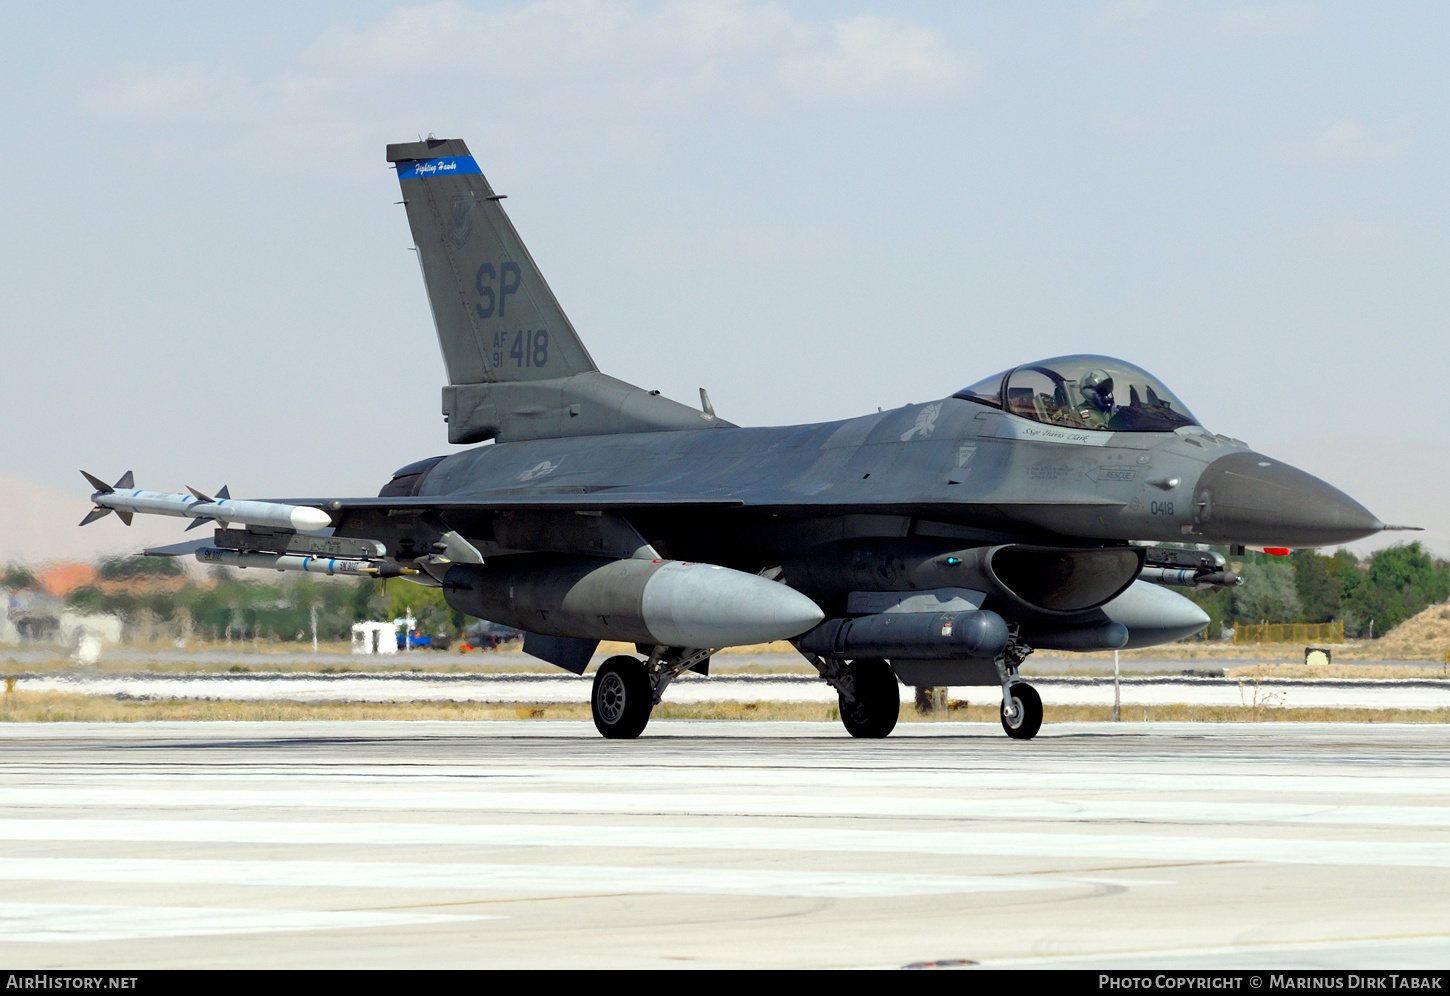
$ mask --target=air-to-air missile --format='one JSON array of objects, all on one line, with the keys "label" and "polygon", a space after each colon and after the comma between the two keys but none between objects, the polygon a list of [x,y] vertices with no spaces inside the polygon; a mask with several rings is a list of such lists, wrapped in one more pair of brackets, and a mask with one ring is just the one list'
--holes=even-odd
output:
[{"label": "air-to-air missile", "polygon": [[135,490],[132,472],[128,471],[115,485],[109,485],[89,473],[81,472],[96,490],[90,497],[95,506],[79,524],[86,525],[114,511],[129,526],[134,514],[155,514],[195,519],[193,527],[207,521],[296,530],[316,530],[331,526],[331,517],[320,509],[272,502],[231,499],[225,486],[215,497],[193,490],[188,494]]},{"label": "air-to-air missile", "polygon": [[255,568],[282,571],[297,571],[333,575],[349,575],[379,578],[397,577],[418,574],[417,569],[404,567],[385,561],[377,561],[244,551],[214,548],[198,548],[193,555],[202,563],[242,568]]}]

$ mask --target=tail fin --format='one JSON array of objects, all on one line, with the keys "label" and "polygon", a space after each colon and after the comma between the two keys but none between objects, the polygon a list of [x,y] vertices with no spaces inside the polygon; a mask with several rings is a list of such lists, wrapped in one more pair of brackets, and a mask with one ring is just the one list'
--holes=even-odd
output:
[{"label": "tail fin", "polygon": [[433,140],[388,146],[388,161],[395,163],[451,384],[468,384],[559,377],[597,369],[527,251],[463,140]]},{"label": "tail fin", "polygon": [[702,427],[723,424],[718,419],[601,374],[529,254],[463,140],[430,140],[387,146],[387,160],[395,164],[451,386],[443,390],[450,442],[473,442],[498,436],[501,440]]}]

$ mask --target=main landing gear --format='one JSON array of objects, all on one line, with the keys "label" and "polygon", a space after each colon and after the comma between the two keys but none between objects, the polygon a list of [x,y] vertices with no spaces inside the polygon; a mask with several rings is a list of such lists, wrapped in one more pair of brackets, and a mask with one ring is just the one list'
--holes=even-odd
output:
[{"label": "main landing gear", "polygon": [[867,659],[855,660],[849,663],[822,658],[813,654],[805,654],[824,680],[838,691],[839,714],[845,728],[853,737],[877,739],[887,737],[896,725],[900,707],[900,688],[895,672],[886,660]]},{"label": "main landing gear", "polygon": [[644,665],[636,658],[622,655],[607,659],[596,673],[591,694],[591,708],[595,726],[606,739],[632,739],[638,737],[646,727],[652,711],[653,699],[649,678]]},{"label": "main landing gear", "polygon": [[596,728],[607,739],[635,739],[642,733],[648,722],[654,705],[658,703],[667,685],[685,671],[708,661],[712,651],[705,649],[656,647],[646,662],[627,655],[614,656],[605,661],[596,673],[591,692],[591,711]]}]

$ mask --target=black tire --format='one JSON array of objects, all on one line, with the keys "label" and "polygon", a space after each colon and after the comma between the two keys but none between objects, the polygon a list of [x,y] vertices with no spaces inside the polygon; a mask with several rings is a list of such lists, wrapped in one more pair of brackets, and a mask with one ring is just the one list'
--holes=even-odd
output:
[{"label": "black tire", "polygon": [[1039,694],[1031,685],[1021,682],[1013,682],[1008,688],[1010,694],[1018,703],[1016,722],[1008,722],[1005,697],[1000,713],[1002,726],[1009,737],[1022,740],[1029,740],[1036,736],[1041,727],[1043,719],[1043,707]]},{"label": "black tire", "polygon": [[854,738],[884,738],[891,733],[898,720],[900,705],[900,687],[894,671],[885,660],[856,660],[849,665],[855,694],[854,702],[848,703],[843,696],[840,700],[840,714],[844,727]]},{"label": "black tire", "polygon": [[595,726],[606,739],[636,739],[645,729],[651,714],[653,702],[652,688],[644,664],[635,658],[623,655],[610,658],[600,666],[595,676],[591,696],[591,710]]}]

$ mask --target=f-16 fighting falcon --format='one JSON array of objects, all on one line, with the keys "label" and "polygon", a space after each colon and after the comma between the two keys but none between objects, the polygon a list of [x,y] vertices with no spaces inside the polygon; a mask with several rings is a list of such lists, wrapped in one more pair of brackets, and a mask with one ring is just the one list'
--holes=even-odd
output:
[{"label": "f-16 fighting falcon", "polygon": [[897,722],[900,685],[1001,685],[1001,726],[1013,739],[1033,738],[1042,723],[1042,701],[1018,670],[1033,649],[1092,651],[1153,645],[1192,636],[1209,622],[1200,608],[1168,586],[1234,585],[1223,558],[1198,546],[1315,547],[1363,538],[1386,527],[1361,505],[1322,481],[1204,427],[1169,388],[1140,367],[1102,355],[1069,355],[1031,362],[979,380],[948,397],[837,422],[781,427],[740,427],[716,415],[703,388],[699,410],[599,372],[463,141],[430,139],[386,148],[396,169],[448,376],[441,398],[449,442],[472,447],[400,467],[375,497],[234,501],[229,496],[138,491],[129,472],[113,487],[93,476],[95,517],[159,512],[216,525],[213,539],[152,552],[193,553],[203,563],[406,579],[442,589],[449,606],[525,632],[524,652],[581,675],[601,640],[634,643],[638,654],[612,656],[597,669],[592,688],[593,721],[606,738],[637,738],[672,680],[688,670],[707,674],[712,651],[788,639],[839,694],[841,720],[854,737],[886,737]]}]

